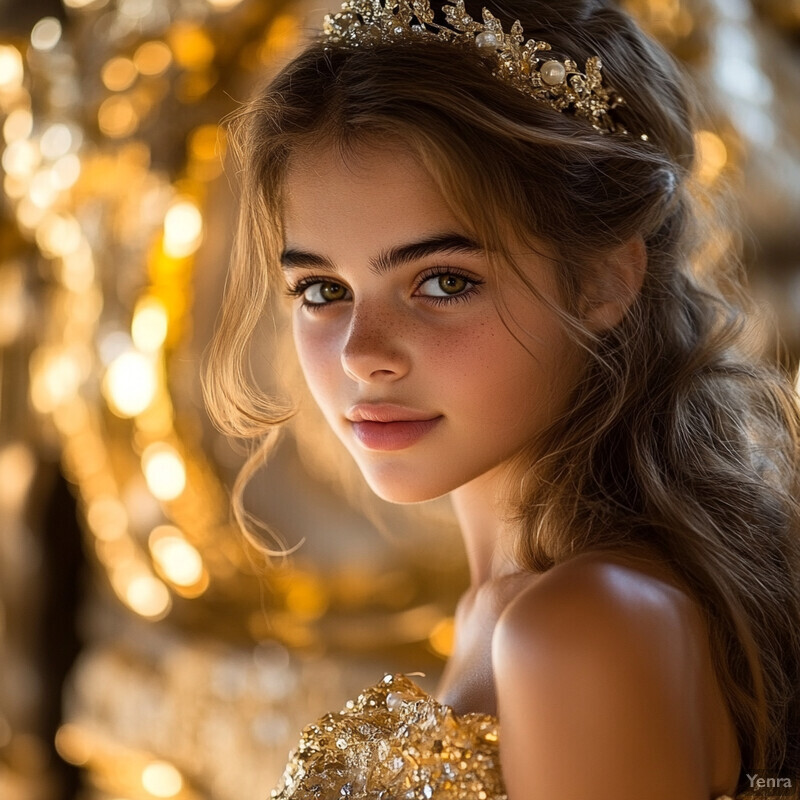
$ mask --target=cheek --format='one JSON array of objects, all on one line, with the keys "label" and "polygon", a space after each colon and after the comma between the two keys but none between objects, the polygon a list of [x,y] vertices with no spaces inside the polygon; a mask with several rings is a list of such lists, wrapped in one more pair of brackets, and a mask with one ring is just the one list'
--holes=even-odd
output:
[{"label": "cheek", "polygon": [[561,409],[575,377],[575,349],[557,321],[545,319],[540,312],[525,319],[525,334],[517,332],[518,339],[505,327],[499,318],[474,329],[463,355],[458,359],[463,377],[459,391],[477,415],[482,415],[501,427],[518,425],[521,420],[532,418],[539,422]]},{"label": "cheek", "polygon": [[458,408],[458,418],[468,425],[482,427],[490,420],[497,422],[510,413],[516,416],[517,411],[508,407],[521,399],[520,382],[529,383],[529,375],[539,370],[537,363],[510,334],[497,318],[487,318],[447,330],[440,330],[436,336],[430,336],[421,343],[422,360],[427,377],[444,403],[454,411]]},{"label": "cheek", "polygon": [[331,335],[331,330],[323,334],[324,326],[316,326],[298,318],[295,313],[292,326],[294,345],[303,374],[314,396],[319,400],[324,400],[322,393],[330,383],[337,369],[341,369],[340,362],[340,351],[335,337]]},{"label": "cheek", "polygon": [[430,368],[431,374],[471,377],[483,371],[492,364],[491,355],[495,338],[488,323],[467,321],[460,325],[438,326],[429,331],[425,331],[416,341],[416,351],[422,359]]}]

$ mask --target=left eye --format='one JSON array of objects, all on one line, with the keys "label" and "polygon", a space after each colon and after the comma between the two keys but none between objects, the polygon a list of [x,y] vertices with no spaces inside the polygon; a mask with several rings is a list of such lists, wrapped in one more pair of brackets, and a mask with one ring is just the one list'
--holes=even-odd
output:
[{"label": "left eye", "polygon": [[427,286],[429,290],[425,293],[430,296],[445,297],[459,294],[468,288],[471,283],[467,279],[457,274],[447,273],[433,276],[424,281],[420,286],[420,288]]}]

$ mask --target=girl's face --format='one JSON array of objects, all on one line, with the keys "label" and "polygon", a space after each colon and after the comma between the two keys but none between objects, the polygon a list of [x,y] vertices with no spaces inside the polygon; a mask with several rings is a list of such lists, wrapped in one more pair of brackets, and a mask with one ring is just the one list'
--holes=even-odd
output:
[{"label": "girl's face", "polygon": [[[398,503],[415,503],[439,497],[503,465],[562,410],[579,368],[579,355],[554,314],[512,275],[503,278],[499,286],[492,283],[486,256],[457,221],[433,181],[409,151],[395,148],[365,150],[344,164],[330,149],[305,153],[291,164],[286,182],[284,273],[288,287],[293,291],[293,335],[300,362],[310,390],[331,427],[351,453],[371,488],[383,499]],[[551,263],[536,252],[522,252],[522,245],[511,250],[533,284],[546,296],[556,297]],[[506,328],[494,303],[497,297],[506,305],[508,322],[518,339]]]}]

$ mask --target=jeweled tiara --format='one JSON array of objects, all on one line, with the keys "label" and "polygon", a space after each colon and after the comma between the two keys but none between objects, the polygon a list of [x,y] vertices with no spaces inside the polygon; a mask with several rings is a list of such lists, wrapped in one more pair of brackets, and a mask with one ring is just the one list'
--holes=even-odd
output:
[{"label": "jeweled tiara", "polygon": [[528,95],[558,111],[569,112],[586,119],[601,133],[627,133],[626,129],[615,121],[611,112],[625,101],[615,90],[603,85],[601,60],[597,55],[587,59],[584,72],[579,71],[576,62],[568,58],[563,61],[541,55],[553,49],[547,42],[533,39],[524,40],[523,29],[518,19],[514,22],[509,33],[504,32],[500,21],[486,8],[482,9],[483,22],[477,22],[465,11],[464,0],[442,6],[447,25],[439,25],[433,21],[434,13],[428,0],[346,0],[338,13],[325,15],[321,39],[332,44],[355,47],[368,46],[384,42],[411,41],[420,37],[439,40],[457,45],[472,46],[496,55],[496,66],[491,73]]}]

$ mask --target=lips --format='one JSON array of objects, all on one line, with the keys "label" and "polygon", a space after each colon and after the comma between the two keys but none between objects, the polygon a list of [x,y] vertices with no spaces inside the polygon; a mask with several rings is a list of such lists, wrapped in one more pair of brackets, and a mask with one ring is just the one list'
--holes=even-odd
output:
[{"label": "lips", "polygon": [[442,415],[437,415],[403,406],[391,404],[359,404],[349,410],[347,417],[351,423],[355,436],[364,447],[371,450],[388,451],[404,449],[413,445],[434,429],[443,419]]}]

